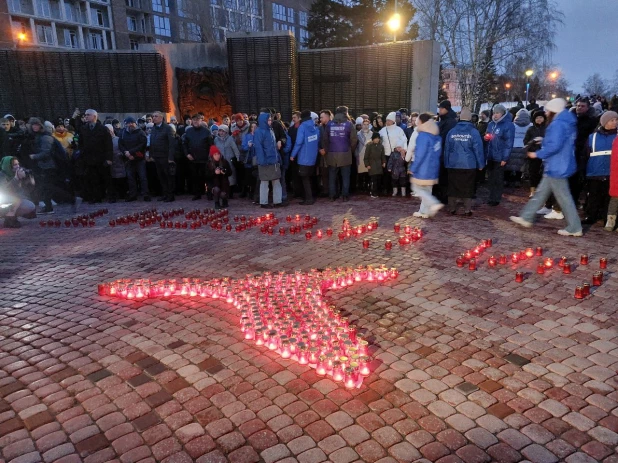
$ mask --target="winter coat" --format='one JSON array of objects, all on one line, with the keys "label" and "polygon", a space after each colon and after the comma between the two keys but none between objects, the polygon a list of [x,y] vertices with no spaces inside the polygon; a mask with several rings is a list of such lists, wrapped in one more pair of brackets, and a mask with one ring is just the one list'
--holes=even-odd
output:
[{"label": "winter coat", "polygon": [[417,139],[414,162],[410,165],[410,169],[413,176],[412,182],[419,185],[433,185],[438,183],[439,176],[442,145],[439,128],[435,121],[431,119],[417,127],[417,130],[419,134]]},{"label": "winter coat", "polygon": [[166,159],[169,161],[175,161],[175,154],[177,147],[171,127],[167,123],[162,123],[159,125],[153,125],[150,135],[150,147],[149,149],[150,157],[154,159]]},{"label": "winter coat", "polygon": [[606,131],[603,127],[599,127],[594,133],[589,136],[589,159],[587,164],[586,175],[588,177],[606,177],[610,175],[610,164],[612,145],[617,133],[615,129],[611,131]]},{"label": "winter coat", "polygon": [[319,131],[311,118],[303,121],[299,127],[296,136],[296,141],[290,157],[297,160],[298,165],[303,166],[314,166],[318,155],[318,145]]},{"label": "winter coat", "polygon": [[[231,163],[222,157],[217,163],[211,156],[206,165],[206,178],[210,181],[213,188],[218,187],[224,192],[229,194],[230,188],[230,178],[232,175],[233,169],[232,171]],[[225,172],[217,175],[215,171],[217,166]]]},{"label": "winter coat", "polygon": [[119,137],[115,136],[112,139],[113,151],[112,164],[110,168],[111,170],[111,178],[126,178],[126,167],[125,163],[127,159],[123,152],[119,148]]},{"label": "winter coat", "polygon": [[365,166],[364,160],[364,156],[366,147],[371,141],[372,130],[371,129],[366,133],[361,130],[357,132],[357,140],[358,140],[355,152],[355,155],[357,167],[357,171],[359,174],[368,172]]},{"label": "winter coat", "polygon": [[72,143],[73,145],[73,135],[66,131],[62,134],[55,132],[52,135],[62,146],[67,153],[69,157],[72,156],[73,150]]},{"label": "winter coat", "polygon": [[577,121],[575,115],[565,110],[555,116],[557,117],[547,126],[546,133],[542,143],[541,149],[536,153],[538,158],[543,160],[544,170],[545,175],[552,178],[567,178],[577,171],[577,167],[575,156],[575,142],[577,134]]},{"label": "winter coat", "polygon": [[369,167],[368,172],[370,176],[381,175],[383,174],[383,169],[382,165],[386,163],[387,159],[383,145],[380,143],[374,143],[371,141],[365,145],[364,162],[364,166]]},{"label": "winter coat", "polygon": [[182,137],[182,143],[185,156],[192,155],[194,163],[203,164],[209,161],[210,157],[210,148],[213,143],[213,138],[209,128],[200,126],[199,128],[192,127],[187,129]]},{"label": "winter coat", "polygon": [[128,128],[124,128],[119,136],[118,145],[119,150],[123,153],[127,151],[134,157],[134,160],[143,160],[146,152],[147,138],[146,134],[141,129],[137,128],[131,132]]},{"label": "winter coat", "polygon": [[452,169],[482,169],[485,165],[483,145],[481,137],[475,126],[471,122],[465,121],[461,121],[447,134],[446,146],[444,152],[444,167]]},{"label": "winter coat", "polygon": [[254,137],[254,144],[256,156],[258,160],[258,165],[262,166],[273,165],[282,162],[276,147],[274,134],[268,123],[270,116],[268,113],[261,113],[258,117],[258,127],[255,132]]},{"label": "winter coat", "polygon": [[391,179],[407,178],[407,170],[406,165],[405,156],[398,152],[388,157],[387,169],[391,175]]},{"label": "winter coat", "polygon": [[540,144],[535,143],[533,140],[536,138],[543,138],[545,135],[546,127],[544,122],[543,125],[537,125],[535,124],[529,127],[523,140],[525,148],[527,152],[536,152],[540,148]]},{"label": "winter coat", "polygon": [[488,125],[487,134],[490,134],[491,139],[488,143],[487,154],[487,160],[490,161],[500,162],[504,161],[508,162],[513,147],[514,137],[514,127],[509,115],[506,114],[496,122],[492,120]]},{"label": "winter coat", "polygon": [[457,114],[451,109],[449,109],[446,115],[439,117],[439,121],[438,125],[443,147],[445,146],[446,142],[446,138],[448,134],[456,125],[458,121],[457,118]]},{"label": "winter coat", "polygon": [[31,141],[28,145],[30,153],[24,153],[27,155],[33,155],[33,159],[35,167],[43,171],[47,171],[58,168],[57,167],[52,156],[52,152],[54,140],[50,133],[42,127],[39,132],[35,132],[30,128],[28,128],[28,137]]},{"label": "winter coat", "polygon": [[610,164],[610,188],[609,193],[611,197],[618,197],[618,137],[616,137],[613,142],[612,147],[612,152]]},{"label": "winter coat", "polygon": [[396,148],[400,147],[407,151],[407,145],[408,143],[407,138],[403,130],[399,126],[395,125],[391,125],[383,128],[379,132],[387,157],[391,155],[395,150]]},{"label": "winter coat", "polygon": [[575,153],[578,167],[578,171],[584,171],[586,167],[586,163],[588,158],[588,141],[589,135],[593,133],[599,124],[599,116],[594,108],[590,107],[588,112],[585,114],[577,116],[577,136],[575,144]]},{"label": "winter coat", "polygon": [[249,133],[250,128],[250,124],[246,121],[243,126],[239,127],[236,122],[232,124],[231,129],[232,136],[239,150],[239,161],[245,164],[247,152],[242,149],[242,145],[243,139],[247,133]]},{"label": "winter coat", "polygon": [[406,162],[410,163],[414,161],[414,156],[418,135],[418,131],[416,126],[409,139],[408,144],[406,156]]},{"label": "winter coat", "polygon": [[244,155],[245,161],[244,166],[249,169],[253,168],[253,159],[255,156],[255,149],[252,145],[250,148],[249,143],[254,141],[254,134],[249,132],[244,135],[242,140],[241,151],[245,153]]},{"label": "winter coat", "polygon": [[223,137],[216,136],[215,141],[215,146],[218,148],[222,155],[222,159],[224,159],[228,161],[231,167],[230,185],[236,185],[237,181],[237,177],[235,165],[233,161],[235,157],[238,160],[241,156],[235,141],[230,135],[226,135]]},{"label": "winter coat", "polygon": [[347,118],[344,114],[339,113],[334,116],[334,120],[329,122],[326,126],[322,142],[322,146],[326,151],[327,163],[329,167],[342,167],[352,165],[352,153],[355,149],[357,144],[357,135],[355,127]]},{"label": "winter coat", "polygon": [[528,129],[532,124],[530,122],[530,116],[527,110],[522,109],[517,112],[513,125],[514,132],[513,147],[507,164],[504,168],[508,171],[517,172],[521,172],[527,157],[527,152],[524,147],[524,141],[525,135]]},{"label": "winter coat", "polygon": [[98,166],[102,165],[107,161],[112,161],[113,151],[112,138],[107,128],[102,125],[98,120],[91,130],[89,124],[83,124],[79,132],[79,147],[81,154],[80,159],[83,164],[90,166]]}]

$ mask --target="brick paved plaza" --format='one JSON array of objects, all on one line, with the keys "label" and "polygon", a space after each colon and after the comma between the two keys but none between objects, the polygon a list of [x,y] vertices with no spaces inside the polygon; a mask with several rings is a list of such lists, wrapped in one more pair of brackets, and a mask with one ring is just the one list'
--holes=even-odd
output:
[{"label": "brick paved plaza", "polygon": [[[139,203],[104,205],[111,211],[92,228],[39,228],[38,219],[17,230],[0,230],[0,462],[236,462],[442,462],[618,462],[618,331],[616,327],[618,235],[596,227],[581,239],[556,236],[560,223],[545,220],[532,230],[516,229],[507,219],[526,199],[511,196],[499,208],[478,207],[472,219],[441,213],[437,219],[421,222],[411,217],[418,200],[353,198],[349,203],[321,201],[311,208],[294,206],[274,211],[278,217],[309,211],[320,218],[317,228],[339,228],[345,216],[354,224],[378,216],[381,228],[367,235],[371,248],[364,250],[358,237],[340,243],[336,237],[307,241],[303,234],[265,236],[256,228],[240,233],[211,230],[208,225],[197,230],[140,229],[138,224],[111,228],[108,219],[163,204]],[[372,372],[359,389],[350,390],[243,338],[237,312],[224,302],[192,298],[151,299],[140,302],[97,296],[97,283],[123,278],[240,277],[256,272],[354,266],[380,263],[400,268],[399,279],[382,284],[365,282],[327,293],[328,300],[345,312],[371,344]],[[486,257],[539,246],[551,257],[567,256],[575,269],[567,276],[557,267],[541,276],[534,273],[539,258],[489,269]],[[493,238],[493,248],[482,255],[477,272],[455,266],[456,257],[485,238]],[[603,284],[584,300],[574,299],[575,286],[590,281],[603,255],[610,259]],[[393,231],[394,223],[423,226],[422,241],[400,249]],[[265,212],[244,200],[232,200],[229,215],[260,215]],[[173,208],[212,208],[212,202],[173,202]],[[59,206],[53,220],[71,218],[68,208]],[[527,272],[524,283],[515,283],[515,269]],[[590,266],[579,266],[579,255],[590,254]],[[392,251],[384,250],[385,239],[394,239]]]}]

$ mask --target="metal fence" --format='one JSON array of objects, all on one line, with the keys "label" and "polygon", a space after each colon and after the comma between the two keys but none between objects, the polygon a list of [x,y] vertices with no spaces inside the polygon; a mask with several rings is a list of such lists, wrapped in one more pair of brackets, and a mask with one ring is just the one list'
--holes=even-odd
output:
[{"label": "metal fence", "polygon": [[164,57],[157,53],[128,53],[0,50],[0,110],[2,114],[10,113],[18,117],[39,116],[49,119],[70,116],[76,107],[82,109],[91,108],[110,113],[134,113],[158,110],[169,111],[168,88]]}]

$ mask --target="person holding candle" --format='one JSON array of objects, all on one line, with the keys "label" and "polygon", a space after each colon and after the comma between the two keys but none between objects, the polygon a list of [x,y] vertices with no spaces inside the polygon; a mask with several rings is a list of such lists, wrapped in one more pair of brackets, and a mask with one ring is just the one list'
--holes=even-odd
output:
[{"label": "person holding candle", "polygon": [[304,192],[304,201],[300,202],[301,205],[312,205],[315,201],[313,197],[311,185],[313,175],[315,174],[315,168],[318,152],[319,131],[311,117],[311,111],[305,110],[300,113],[301,118],[301,122],[296,135],[296,141],[290,157],[291,162],[297,161],[299,175],[302,181]]},{"label": "person holding candle", "polygon": [[618,113],[611,111],[607,111],[600,117],[600,125],[588,139],[588,145],[590,156],[587,163],[586,172],[588,191],[588,196],[585,209],[586,214],[582,222],[584,224],[593,224],[601,218],[605,219],[609,200],[609,183],[611,152],[613,142],[617,133]]},{"label": "person holding candle", "polygon": [[447,134],[444,156],[444,163],[448,173],[448,207],[451,214],[456,214],[458,199],[463,199],[464,215],[471,216],[472,201],[475,191],[476,172],[483,169],[485,163],[482,139],[477,129],[471,122],[472,113],[469,109],[464,107],[460,114],[460,122]]},{"label": "person holding candle", "polygon": [[616,220],[618,212],[618,137],[616,137],[612,144],[612,151],[610,163],[610,182],[609,191],[610,199],[608,207],[608,212],[607,221],[605,225],[605,230],[612,231],[616,228]]},{"label": "person holding candle", "polygon": [[441,146],[442,145],[439,128],[437,124],[433,119],[430,114],[425,113],[418,116],[422,123],[418,127],[418,134],[415,152],[415,159],[409,168],[413,176],[412,180],[414,192],[421,198],[420,210],[413,214],[414,217],[427,218],[434,216],[444,205],[432,195],[432,187],[438,183],[440,170]]},{"label": "person holding candle", "polygon": [[[528,128],[524,137],[523,143],[527,152],[535,152],[539,150],[541,145],[542,140],[545,135],[545,131],[546,117],[544,112],[540,110],[532,111],[532,117],[533,125]],[[529,158],[526,160],[530,184],[530,197],[533,197],[536,190],[542,178],[543,167],[541,158]],[[550,208],[543,209],[544,215],[551,212]]]},{"label": "person holding candle", "polygon": [[561,207],[567,222],[566,228],[559,230],[558,234],[565,236],[583,236],[581,223],[572,197],[570,193],[568,179],[577,169],[574,153],[577,121],[574,115],[566,110],[566,100],[557,98],[548,102],[545,107],[548,120],[548,124],[545,137],[540,150],[536,152],[529,152],[528,156],[533,159],[538,157],[543,160],[544,168],[544,176],[534,196],[529,201],[521,212],[519,216],[510,216],[512,221],[527,228],[532,227],[536,217],[536,213],[552,193]]},{"label": "person holding candle", "polygon": [[230,183],[229,178],[232,174],[232,169],[229,161],[222,157],[221,153],[217,147],[213,145],[211,145],[209,155],[210,159],[206,167],[206,177],[212,187],[212,191],[215,204],[215,209],[226,208],[228,207],[228,200],[230,189]]},{"label": "person holding candle", "polygon": [[370,176],[370,192],[371,198],[378,198],[379,188],[383,172],[383,169],[386,165],[386,157],[384,147],[381,142],[381,137],[378,132],[374,132],[371,138],[371,142],[366,145],[364,152],[364,164]]}]

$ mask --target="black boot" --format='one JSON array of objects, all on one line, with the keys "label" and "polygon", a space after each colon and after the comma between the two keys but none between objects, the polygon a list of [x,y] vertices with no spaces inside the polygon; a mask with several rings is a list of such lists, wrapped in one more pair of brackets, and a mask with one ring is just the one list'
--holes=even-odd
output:
[{"label": "black boot", "polygon": [[215,201],[214,207],[216,211],[217,210],[221,209],[221,206],[219,201]]},{"label": "black boot", "polygon": [[224,208],[228,208],[228,200],[229,199],[225,198],[221,200],[222,206]]},{"label": "black boot", "polygon": [[4,224],[4,228],[20,228],[21,226],[20,222],[16,219],[18,218],[14,216],[8,216],[10,217],[5,217]]}]

